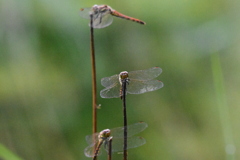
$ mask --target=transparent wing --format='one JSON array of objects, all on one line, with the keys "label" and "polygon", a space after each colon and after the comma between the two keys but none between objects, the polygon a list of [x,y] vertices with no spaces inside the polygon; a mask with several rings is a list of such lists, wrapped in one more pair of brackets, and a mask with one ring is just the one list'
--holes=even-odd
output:
[{"label": "transparent wing", "polygon": [[130,79],[129,84],[128,86],[127,84],[127,93],[134,94],[141,94],[147,92],[153,91],[159,89],[163,87],[163,82],[159,81],[160,80],[155,80],[143,81],[136,79]]},{"label": "transparent wing", "polygon": [[119,75],[117,74],[109,77],[105,77],[101,79],[101,82],[102,86],[107,87],[108,87],[116,83],[117,82],[119,82]]},{"label": "transparent wing", "polygon": [[[141,132],[147,128],[148,127],[147,123],[143,122],[140,122],[130,125],[127,126],[128,130],[128,147],[126,148],[135,148],[144,144],[145,144],[145,139],[141,137],[131,137],[134,135]],[[113,152],[122,151],[123,147],[123,133],[124,127],[116,127],[118,128],[111,129],[111,136],[113,136],[113,140],[112,147]],[[99,133],[94,133],[94,134],[86,136],[86,140],[89,145],[89,146],[85,148],[84,152],[87,157],[93,157],[95,152],[94,150],[94,146],[98,143],[98,137]],[[106,142],[104,146],[107,151],[108,149],[108,145],[107,147]],[[95,138],[96,142],[93,142],[93,137]],[[102,153],[99,151],[98,155],[100,155]]]},{"label": "transparent wing", "polygon": [[[94,151],[95,145],[97,143],[93,143],[84,149],[84,153],[86,157],[93,157],[95,153],[95,149]],[[101,148],[98,152],[98,156],[101,155]]]},{"label": "transparent wing", "polygon": [[[127,149],[134,148],[144,145],[146,142],[146,141],[143,137],[139,137],[136,136],[132,137],[128,137],[127,142]],[[112,143],[112,152],[118,152],[123,151],[123,138],[114,138],[113,136]],[[107,151],[108,151],[108,145],[107,145],[105,146],[104,146]]]},{"label": "transparent wing", "polygon": [[132,80],[130,79],[146,80],[151,80],[157,77],[162,73],[162,69],[158,67],[154,67],[149,69],[144,70],[140,70],[134,71],[129,72],[129,79]]},{"label": "transparent wing", "polygon": [[100,91],[100,96],[103,98],[116,98],[120,97],[120,93],[121,87],[120,83],[117,81],[115,83],[111,85]]},{"label": "transparent wing", "polygon": [[[103,28],[108,26],[112,23],[113,19],[111,15],[109,10],[107,10],[104,12],[94,12],[92,8],[81,8],[80,11],[80,16],[86,19],[90,19],[90,14],[93,14],[93,28]],[[89,25],[90,27],[90,22]]]},{"label": "transparent wing", "polygon": [[[140,122],[130,125],[127,126],[128,137],[130,137],[136,134],[141,132],[147,128],[148,126],[148,124],[144,122]],[[116,127],[118,128],[111,129],[111,136],[113,136],[115,138],[123,138],[124,131],[124,127]]]},{"label": "transparent wing", "polygon": [[[94,143],[94,144],[98,142],[98,137],[99,133],[93,133],[95,134],[87,135],[85,138],[87,143],[90,145]],[[93,142],[93,137],[96,141],[97,142]]]},{"label": "transparent wing", "polygon": [[[141,132],[147,128],[148,126],[149,125],[145,122],[141,122],[143,121],[139,122],[138,122],[127,126],[128,133],[128,137],[130,137],[136,134]],[[111,136],[114,136],[116,138],[123,138],[123,133],[124,127],[117,127],[109,130],[111,130]],[[85,138],[87,143],[90,145],[94,143],[98,142],[98,137],[99,133],[93,133],[95,134],[87,135]],[[97,140],[96,142],[93,142],[93,137],[94,137],[96,141]]]},{"label": "transparent wing", "polygon": [[79,13],[81,17],[86,19],[90,19],[90,13],[92,12],[92,8],[91,7],[89,8],[81,8]]},{"label": "transparent wing", "polygon": [[[111,15],[109,14],[101,13],[97,13],[99,14],[94,14],[93,19],[93,28],[103,28],[108,26],[112,23],[113,19]],[[90,27],[90,24],[89,25]]]}]

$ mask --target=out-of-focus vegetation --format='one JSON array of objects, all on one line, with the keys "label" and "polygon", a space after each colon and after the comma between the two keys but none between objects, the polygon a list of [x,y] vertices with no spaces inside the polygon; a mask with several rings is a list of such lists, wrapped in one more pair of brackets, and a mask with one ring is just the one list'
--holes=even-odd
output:
[{"label": "out-of-focus vegetation", "polygon": [[[55,160],[78,160],[89,159],[84,156],[83,150],[87,145],[84,137],[91,132],[91,80],[89,36],[88,21],[80,17],[78,12],[81,7],[89,7],[95,4],[107,4],[124,14],[138,18],[146,22],[146,27],[126,20],[115,18],[113,24],[106,28],[95,30],[95,35],[98,91],[104,88],[100,85],[100,79],[124,71],[145,69],[155,66],[161,67],[163,71],[159,78],[166,85],[160,90],[140,95],[129,95],[127,99],[129,124],[141,121],[147,122],[149,126],[141,135],[147,140],[146,144],[136,149],[129,150],[129,159],[148,160],[162,159],[167,160],[200,160],[221,160],[234,158],[239,160],[240,134],[240,101],[239,97],[240,83],[239,27],[240,3],[235,0],[175,0],[119,1],[61,0],[24,0],[20,1],[12,0],[1,0],[0,5],[0,143],[23,159],[30,160],[50,159]],[[101,99],[98,94],[98,103],[102,105],[98,112],[98,130],[122,126],[122,108],[120,99]],[[121,155],[114,154],[114,160],[122,159]]]},{"label": "out-of-focus vegetation", "polygon": [[20,160],[22,159],[17,156],[12,152],[4,146],[1,144],[0,145],[0,155],[1,159],[6,160]]}]

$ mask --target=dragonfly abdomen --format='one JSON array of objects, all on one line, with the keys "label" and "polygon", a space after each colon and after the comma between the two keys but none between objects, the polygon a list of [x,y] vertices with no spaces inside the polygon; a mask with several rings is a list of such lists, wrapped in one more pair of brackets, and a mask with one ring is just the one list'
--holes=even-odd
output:
[{"label": "dragonfly abdomen", "polygon": [[141,24],[145,25],[146,23],[138,19],[131,17],[125,15],[114,10],[112,12],[111,10],[111,15],[121,18],[133,21],[138,23]]},{"label": "dragonfly abdomen", "polygon": [[95,160],[98,155],[100,148],[103,142],[104,141],[99,141],[99,143],[96,148],[95,151],[94,156],[94,160]]}]

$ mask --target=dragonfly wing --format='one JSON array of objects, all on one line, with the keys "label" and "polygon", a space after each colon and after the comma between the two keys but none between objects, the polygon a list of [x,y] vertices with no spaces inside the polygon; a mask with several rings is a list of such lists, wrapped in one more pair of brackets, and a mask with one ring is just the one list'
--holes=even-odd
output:
[{"label": "dragonfly wing", "polygon": [[118,81],[116,82],[108,87],[107,87],[104,89],[100,91],[100,96],[103,98],[116,98],[120,97],[120,92],[121,86],[119,82]]},{"label": "dragonfly wing", "polygon": [[141,132],[147,128],[148,126],[148,124],[144,122],[139,122],[128,126],[128,136],[130,137],[136,134]]},{"label": "dragonfly wing", "polygon": [[81,8],[79,13],[81,17],[86,19],[90,19],[90,15],[92,11],[92,8]]},{"label": "dragonfly wing", "polygon": [[158,67],[154,67],[149,69],[144,70],[140,70],[134,71],[129,72],[129,79],[132,80],[130,79],[146,80],[150,80],[157,77],[162,73],[162,69]]},{"label": "dragonfly wing", "polygon": [[129,84],[127,87],[127,93],[134,94],[141,94],[147,92],[153,91],[159,89],[163,87],[163,82],[162,82],[158,80],[153,80],[145,81],[130,79]]},{"label": "dragonfly wing", "polygon": [[[139,137],[133,136],[135,137],[128,137],[127,142],[127,149],[134,148],[144,145],[146,142],[146,141],[143,137]],[[123,138],[114,138],[113,136],[112,143],[112,152],[119,152],[123,151]]]},{"label": "dragonfly wing", "polygon": [[[108,26],[112,23],[113,19],[111,15],[110,16],[110,12],[111,11],[107,10],[104,12],[94,12],[93,8],[81,8],[80,11],[80,16],[86,19],[90,19],[90,14],[94,15],[93,16],[93,28],[103,28]],[[90,22],[89,25],[91,28]]]},{"label": "dragonfly wing", "polygon": [[[130,137],[136,134],[141,132],[147,128],[148,126],[148,124],[144,122],[137,122],[139,123],[132,124],[127,126],[128,137]],[[124,133],[124,127],[116,127],[118,128],[111,129],[111,136],[112,136],[116,138],[122,138]]]},{"label": "dragonfly wing", "polygon": [[94,140],[98,141],[98,137],[99,133],[95,133],[91,135],[88,135],[85,137],[86,141],[89,145],[93,143],[97,143],[92,140]]},{"label": "dragonfly wing", "polygon": [[[99,13],[93,16],[93,28],[104,28],[108,26],[112,23],[113,19],[111,15],[109,14],[101,13]],[[90,27],[90,24],[89,25]]]},{"label": "dragonfly wing", "polygon": [[114,75],[110,77],[105,77],[101,79],[101,82],[102,86],[107,87],[108,87],[116,83],[117,82],[119,82],[119,75],[117,74],[115,75]]},{"label": "dragonfly wing", "polygon": [[[93,143],[84,149],[84,153],[86,157],[93,157],[95,153],[95,149],[94,149],[96,145],[96,143]],[[97,156],[101,155],[101,150],[99,150],[97,155],[99,155]]]}]

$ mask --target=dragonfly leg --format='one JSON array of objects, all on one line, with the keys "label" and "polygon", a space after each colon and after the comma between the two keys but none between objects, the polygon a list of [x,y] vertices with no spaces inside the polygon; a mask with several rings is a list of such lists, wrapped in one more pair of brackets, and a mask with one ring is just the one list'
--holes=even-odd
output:
[{"label": "dragonfly leg", "polygon": [[130,79],[128,78],[127,77],[126,82],[129,86],[129,83]]}]

